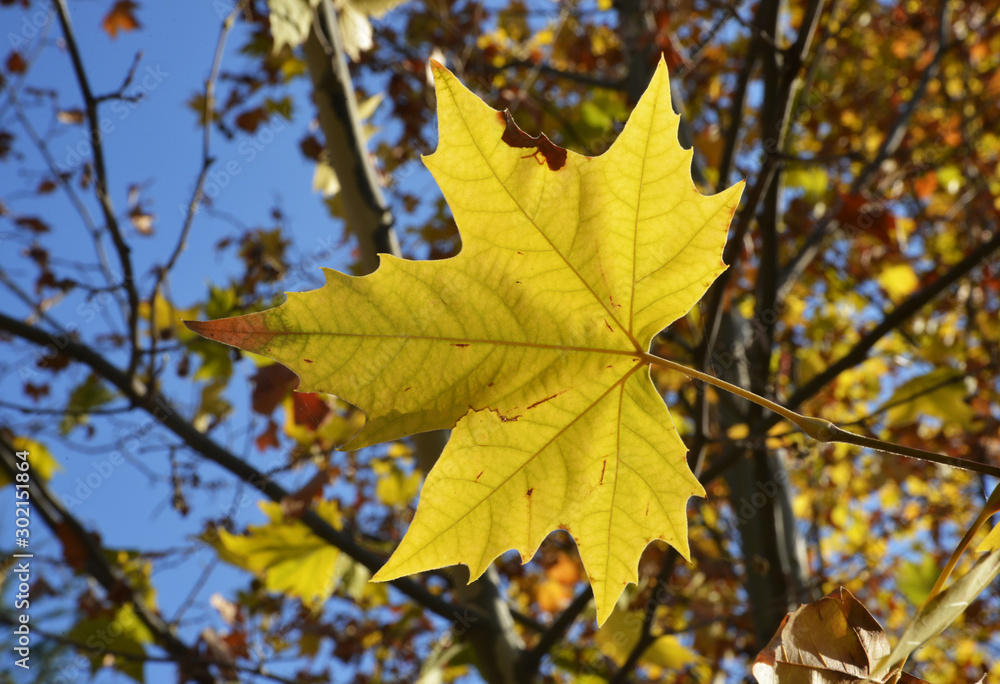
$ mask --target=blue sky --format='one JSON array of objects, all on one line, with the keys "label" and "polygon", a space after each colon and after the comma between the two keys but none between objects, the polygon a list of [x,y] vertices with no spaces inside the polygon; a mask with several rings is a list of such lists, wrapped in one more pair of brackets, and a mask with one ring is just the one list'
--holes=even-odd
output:
[{"label": "blue sky", "polygon": [[[93,91],[98,95],[119,89],[138,51],[143,53],[126,95],[141,95],[139,102],[109,101],[100,110],[112,198],[132,249],[140,290],[146,298],[153,284],[151,268],[164,262],[177,239],[201,162],[202,130],[186,102],[204,87],[228,3],[185,1],[141,4],[137,14],[143,28],[111,39],[99,26],[112,1],[70,3],[76,35]],[[290,123],[275,117],[250,137],[244,134],[231,141],[212,131],[212,153],[216,160],[206,186],[215,210],[198,214],[186,249],[168,284],[171,300],[181,308],[206,297],[208,284],[223,284],[241,271],[231,259],[218,257],[213,245],[239,230],[221,216],[233,216],[250,226],[270,227],[269,210],[277,205],[286,216],[299,259],[336,247],[321,265],[344,268],[351,260],[348,245],[340,245],[341,230],[311,187],[313,168],[297,147],[314,113],[302,78],[290,93],[299,107]],[[233,478],[207,462],[199,467],[201,478],[219,483],[219,489],[186,490],[193,513],[185,519],[170,508],[169,467],[165,431],[143,425],[147,417],[136,412],[94,421],[98,429],[91,439],[78,427],[64,441],[44,439],[63,467],[50,486],[85,525],[101,533],[104,547],[166,550],[195,545],[190,538],[202,530],[204,518],[219,518],[243,492]],[[0,10],[5,59],[11,48],[33,57],[25,80],[10,83],[59,165],[76,172],[90,151],[84,126],[58,123],[54,112],[83,106],[54,13],[41,4],[29,14],[8,7]],[[0,100],[0,127],[19,132],[15,149],[25,160],[0,164],[0,186],[12,216],[0,220],[5,270],[26,290],[30,291],[38,271],[21,255],[31,242],[11,221],[18,216],[39,216],[52,227],[56,240],[41,238],[56,263],[95,262],[94,245],[78,214],[60,190],[37,198],[33,192],[44,176],[45,163],[24,137],[6,92]],[[264,426],[248,409],[250,363],[245,361],[235,373],[228,396],[235,406],[233,418],[213,432],[214,438],[264,471],[284,463],[283,452],[258,453],[251,440]],[[159,605],[170,620],[215,554],[206,549],[154,566]],[[126,329],[116,309],[72,293],[50,312],[64,324],[76,327],[89,343],[97,330]],[[213,591],[230,596],[250,580],[247,574],[219,563],[184,618],[196,624],[182,633],[190,644],[205,625],[223,626],[207,603]],[[147,210],[156,215],[154,235],[139,236],[126,218],[129,186],[138,185]],[[165,393],[187,414],[197,405],[199,385],[165,372]],[[0,420],[30,437],[52,434],[51,425],[31,422],[16,410],[0,407]],[[63,407],[70,388],[87,376],[83,368],[74,368],[52,384],[52,393],[42,406]],[[43,557],[60,558],[61,549],[37,518],[32,523],[32,551]],[[227,44],[222,70],[237,68],[245,58],[238,53],[247,33],[239,21]],[[0,491],[0,540],[13,538],[13,497],[9,488]],[[174,667],[148,664],[145,675],[151,684],[176,681]],[[4,398],[20,402],[22,378],[12,373],[0,379]],[[236,509],[236,528],[264,520],[254,504]],[[2,295],[5,313],[29,313],[6,289]],[[48,599],[31,608],[38,621],[55,609],[59,600]],[[55,89],[58,105],[29,93],[31,88]],[[80,193],[96,222],[100,214],[90,192]],[[70,667],[61,674],[69,681],[87,681],[87,675]],[[106,669],[95,682],[131,681]],[[32,356],[11,361],[11,367],[32,368]],[[92,272],[73,276],[97,285],[101,276]],[[290,487],[311,474],[305,471],[285,481]],[[124,455],[124,465],[110,465],[116,452]],[[291,289],[309,289],[302,281],[284,284]],[[6,670],[8,634],[1,639]],[[109,240],[104,240],[112,263],[117,265]],[[55,622],[70,626],[72,614]],[[8,586],[3,601],[12,601]],[[113,359],[124,366],[124,355]]]}]

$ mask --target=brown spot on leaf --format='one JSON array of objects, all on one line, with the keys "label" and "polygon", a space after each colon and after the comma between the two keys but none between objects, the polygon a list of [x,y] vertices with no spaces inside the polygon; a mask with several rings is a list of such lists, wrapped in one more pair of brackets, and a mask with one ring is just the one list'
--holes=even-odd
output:
[{"label": "brown spot on leaf", "polygon": [[403,391],[404,392],[410,391],[412,389],[411,385],[410,387],[406,387]]},{"label": "brown spot on leaf", "polygon": [[470,346],[470,344],[468,343],[453,343],[452,346],[463,348]]},{"label": "brown spot on leaf", "polygon": [[304,359],[304,362],[307,363],[313,363],[313,360],[309,359]]},{"label": "brown spot on leaf", "polygon": [[533,493],[534,489],[533,488],[529,488],[526,493],[526,494],[527,497],[531,497]]},{"label": "brown spot on leaf", "polygon": [[482,475],[483,475],[484,471],[480,471],[480,473],[476,476],[475,480],[477,483]]},{"label": "brown spot on leaf", "polygon": [[551,170],[557,171],[565,165],[567,158],[567,150],[554,144],[543,134],[537,136],[530,136],[517,126],[508,110],[498,113],[506,127],[501,140],[512,148],[535,148],[536,152],[532,155],[536,158],[540,155]]},{"label": "brown spot on leaf", "polygon": [[603,485],[603,481],[605,473],[607,460],[605,458],[602,464],[602,470],[600,480],[600,484]]},{"label": "brown spot on leaf", "polygon": [[647,502],[647,504],[645,514],[647,517],[649,514],[649,502]]},{"label": "brown spot on leaf", "polygon": [[564,390],[561,392],[559,392],[550,396],[540,400],[528,406],[527,409],[532,409],[550,400],[555,398],[568,390]]},{"label": "brown spot on leaf", "polygon": [[490,382],[487,386],[488,387],[493,387],[495,383],[494,382]]},{"label": "brown spot on leaf", "polygon": [[[498,409],[492,408],[487,409],[495,414],[503,422],[514,422],[518,420],[521,416],[521,414],[511,415],[513,416],[502,414]],[[471,406],[470,405],[470,409],[478,410]],[[515,409],[518,407],[514,407]]]},{"label": "brown spot on leaf", "polygon": [[614,331],[612,327],[607,321],[606,319],[602,319],[609,330],[610,331],[613,333]]}]

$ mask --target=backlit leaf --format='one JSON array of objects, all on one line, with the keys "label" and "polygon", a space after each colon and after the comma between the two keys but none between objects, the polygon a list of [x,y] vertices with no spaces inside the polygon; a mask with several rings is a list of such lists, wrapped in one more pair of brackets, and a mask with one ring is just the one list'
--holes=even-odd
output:
[{"label": "backlit leaf", "polygon": [[685,448],[650,377],[644,356],[654,335],[690,310],[725,267],[720,259],[742,184],[709,198],[698,193],[690,177],[691,153],[677,145],[678,116],[672,111],[666,66],[662,64],[612,149],[600,157],[583,157],[520,131],[508,114],[491,109],[441,66],[436,67],[440,135],[438,151],[424,159],[449,201],[464,242],[457,258],[417,263],[386,256],[375,274],[356,278],[327,269],[323,289],[293,294],[277,309],[221,321],[188,323],[194,332],[280,361],[302,378],[301,390],[331,392],[366,411],[367,423],[344,448],[356,449],[428,430],[454,427],[450,443],[427,478],[412,527],[376,581],[463,562],[477,578],[498,555],[513,547],[526,562],[549,532],[563,528],[575,537],[594,591],[599,623],[606,619],[628,582],[636,582],[639,556],[648,543],[660,538],[688,556],[686,501],[705,492],[686,464]]},{"label": "backlit leaf", "polygon": [[[334,547],[312,533],[298,518],[285,515],[280,504],[271,502],[261,502],[260,507],[271,520],[267,525],[249,526],[246,535],[234,535],[224,530],[219,530],[220,555],[223,559],[260,576],[269,591],[297,596],[310,608],[318,608],[332,593],[339,580],[353,564]],[[341,516],[335,501],[322,501],[315,508],[317,514],[339,530],[342,526]]]}]

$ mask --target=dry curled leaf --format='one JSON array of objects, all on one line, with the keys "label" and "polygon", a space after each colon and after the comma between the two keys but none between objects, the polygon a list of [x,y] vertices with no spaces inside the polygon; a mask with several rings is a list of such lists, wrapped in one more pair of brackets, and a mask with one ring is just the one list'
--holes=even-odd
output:
[{"label": "dry curled leaf", "polygon": [[[817,601],[803,606],[785,617],[775,635],[767,646],[757,657],[751,670],[759,684],[860,684],[872,673],[877,663],[890,652],[889,641],[884,631],[868,610],[845,588],[841,587]],[[903,684],[919,684],[924,681],[905,673],[899,682]],[[881,683],[888,681],[883,678],[876,681]]]}]

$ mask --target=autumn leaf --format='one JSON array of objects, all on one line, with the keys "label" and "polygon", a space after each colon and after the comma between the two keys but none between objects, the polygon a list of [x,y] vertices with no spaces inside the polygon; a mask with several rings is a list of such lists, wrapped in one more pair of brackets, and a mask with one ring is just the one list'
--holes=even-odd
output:
[{"label": "autumn leaf", "polygon": [[138,8],[137,3],[132,0],[118,0],[104,17],[101,25],[111,38],[117,38],[119,32],[126,32],[133,31],[141,27],[141,25],[135,16],[135,12]]},{"label": "autumn leaf", "polygon": [[152,644],[154,640],[149,630],[136,613],[132,605],[127,603],[112,612],[104,611],[92,617],[85,617],[75,624],[68,633],[67,637],[77,643],[90,644],[101,644],[100,648],[85,649],[84,654],[89,661],[92,676],[103,667],[110,665],[141,684],[145,681],[144,676],[144,664],[146,656],[144,644]]},{"label": "autumn leaf", "polygon": [[[249,526],[246,535],[234,535],[224,530],[218,532],[218,549],[222,559],[261,577],[268,591],[296,596],[309,608],[318,608],[329,598],[340,579],[353,568],[349,558],[311,532],[297,517],[284,514],[282,504],[271,502],[261,502],[260,507],[271,520],[265,525]],[[316,507],[317,514],[339,530],[342,526],[341,515],[335,501],[321,501]]]},{"label": "autumn leaf", "polygon": [[[883,629],[863,604],[845,588],[841,587],[826,596],[787,615],[775,635],[753,664],[752,673],[759,684],[793,684],[799,682],[814,684],[859,684],[872,674],[878,662],[890,653],[889,641]],[[904,673],[899,684],[920,684],[923,680]],[[872,681],[883,682],[885,677],[884,673]]]},{"label": "autumn leaf", "polygon": [[464,240],[457,258],[417,263],[384,255],[376,273],[358,278],[325,269],[326,285],[316,292],[294,293],[278,308],[237,318],[187,324],[198,334],[278,360],[302,378],[300,390],[334,393],[366,412],[366,425],[344,448],[356,449],[431,429],[454,428],[449,444],[424,484],[414,522],[395,553],[374,579],[379,581],[463,562],[476,579],[499,554],[513,547],[527,562],[550,531],[565,529],[575,538],[594,591],[599,623],[605,620],[628,583],[637,581],[638,558],[647,544],[660,538],[688,556],[686,501],[705,492],[686,464],[685,448],[649,376],[647,351],[654,335],[690,310],[724,268],[721,254],[742,184],[708,198],[698,193],[689,176],[691,155],[677,144],[678,117],[671,108],[666,66],[662,64],[612,149],[600,157],[584,157],[520,131],[509,115],[488,107],[440,65],[435,65],[440,136],[438,151],[424,159],[446,196]]},{"label": "autumn leaf", "polygon": [[10,52],[5,63],[6,68],[8,72],[18,74],[26,72],[26,63],[20,52],[14,50]]},{"label": "autumn leaf", "polygon": [[[43,482],[49,481],[54,474],[63,469],[61,464],[44,444],[25,436],[15,436],[8,433],[3,435],[9,439],[16,452],[28,452],[26,459],[30,464],[31,478],[37,478]],[[11,476],[5,471],[0,471],[0,488],[13,483]]]}]

